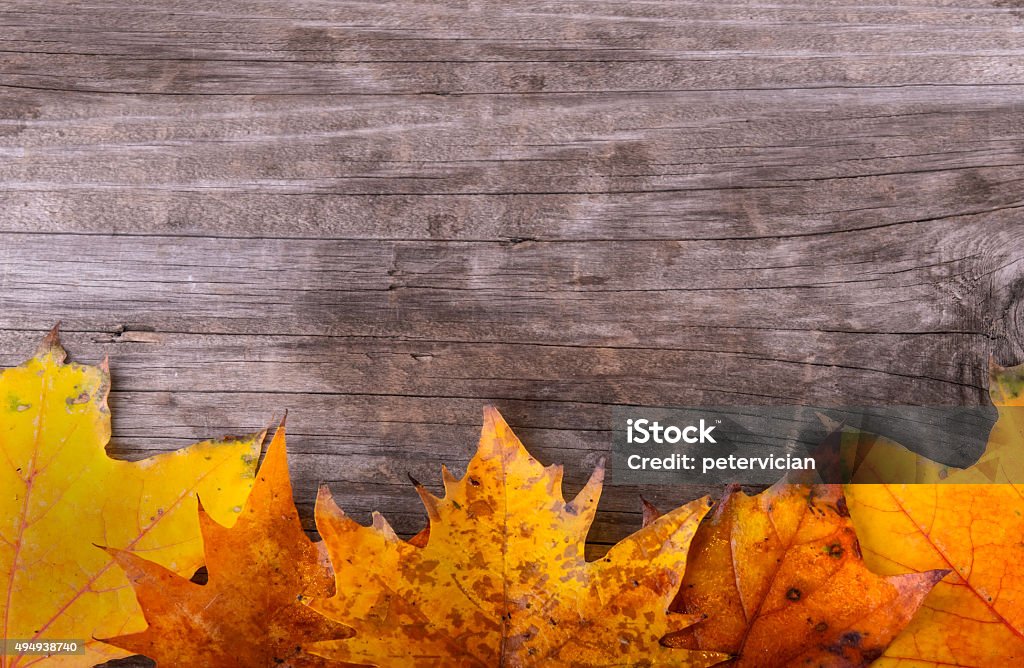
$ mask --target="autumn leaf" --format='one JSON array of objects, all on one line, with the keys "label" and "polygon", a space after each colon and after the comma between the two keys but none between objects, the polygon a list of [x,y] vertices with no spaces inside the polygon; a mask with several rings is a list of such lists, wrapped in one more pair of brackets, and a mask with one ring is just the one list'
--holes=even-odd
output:
[{"label": "autumn leaf", "polygon": [[325,556],[303,531],[293,500],[288,471],[283,424],[274,436],[244,509],[235,526],[227,529],[213,520],[201,507],[199,513],[209,580],[201,586],[131,552],[109,549],[118,564],[124,568],[134,588],[149,626],[145,631],[105,640],[115,646],[153,658],[159,667],[206,666],[221,668],[248,668],[271,667],[312,668],[337,664],[322,658],[305,654],[300,647],[311,639],[336,639],[351,636],[351,630],[318,614],[300,602],[300,595],[329,596],[333,591],[333,578]]},{"label": "autumn leaf", "polygon": [[737,657],[726,665],[744,668],[798,666],[866,666],[877,657],[910,620],[926,595],[946,571],[934,570],[916,574],[881,577],[870,572],[861,559],[856,536],[839,486],[829,485],[807,486],[781,482],[756,496],[747,496],[737,488],[731,489],[696,532],[684,581],[672,609],[686,613],[706,611],[709,618],[666,639],[673,646],[724,651]]},{"label": "autumn leaf", "polygon": [[429,516],[429,536],[420,536],[421,547],[400,540],[378,514],[370,527],[361,526],[343,514],[323,488],[316,509],[317,524],[336,570],[336,595],[311,602],[313,608],[357,630],[353,639],[316,644],[310,650],[326,657],[350,662],[402,668],[663,666],[692,668],[712,665],[727,657],[713,652],[665,648],[659,641],[663,636],[692,624],[699,616],[667,613],[680,582],[690,541],[709,504],[698,500],[667,514],[613,547],[603,559],[589,563],[584,560],[584,541],[595,514],[604,474],[600,466],[576,498],[566,504],[561,493],[562,467],[543,467],[531,457],[496,410],[487,408],[479,447],[462,480],[443,470],[445,497],[439,499],[417,486]]},{"label": "autumn leaf", "polygon": [[[946,484],[898,485],[894,484],[850,485],[847,489],[849,505],[869,567],[881,573],[897,573],[941,567],[953,571],[929,594],[917,616],[875,665],[885,668],[943,666],[988,668],[1024,665],[1024,488],[1019,466],[1024,440],[1024,366],[1006,369],[993,366],[989,392],[1000,413],[983,457],[967,470],[949,473]],[[971,484],[971,482],[1013,480],[1014,484]]]},{"label": "autumn leaf", "polygon": [[75,640],[85,645],[85,654],[51,657],[0,653],[0,667],[49,666],[89,666],[126,654],[93,639],[143,628],[144,622],[126,577],[94,542],[138,553],[177,572],[190,575],[202,564],[202,547],[196,515],[196,491],[202,495],[212,516],[224,524],[233,522],[250,489],[263,434],[233,440],[209,441],[135,462],[113,460],[104,452],[111,433],[107,399],[110,381],[106,364],[96,367],[64,363],[66,355],[54,329],[31,360],[0,374],[0,629],[8,645],[17,640]]}]

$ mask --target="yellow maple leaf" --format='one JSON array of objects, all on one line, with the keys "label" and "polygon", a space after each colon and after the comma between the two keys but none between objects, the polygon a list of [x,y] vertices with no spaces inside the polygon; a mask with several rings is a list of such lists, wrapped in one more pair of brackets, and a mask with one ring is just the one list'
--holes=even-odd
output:
[{"label": "yellow maple leaf", "polygon": [[336,574],[336,596],[310,602],[316,610],[357,630],[355,638],[312,645],[310,651],[335,660],[397,668],[654,666],[692,668],[710,666],[728,657],[714,652],[666,648],[660,639],[697,621],[701,617],[667,612],[680,583],[691,538],[710,504],[704,498],[672,511],[613,547],[601,560],[587,563],[584,558],[584,541],[595,514],[603,478],[601,466],[574,500],[566,503],[561,494],[562,467],[544,467],[531,457],[495,409],[487,408],[478,451],[460,480],[443,470],[445,497],[440,499],[417,486],[430,518],[429,536],[422,547],[400,540],[378,514],[371,527],[363,527],[343,514],[323,488],[316,509],[317,526],[326,543]]},{"label": "yellow maple leaf", "polygon": [[[113,460],[104,452],[111,433],[107,398],[110,381],[105,362],[101,367],[65,363],[65,354],[54,329],[31,360],[0,374],[0,636],[8,650],[0,655],[0,668],[23,668],[27,666],[88,666],[127,654],[93,639],[142,629],[146,626],[126,577],[108,554],[93,544],[114,546],[142,555],[181,574],[190,575],[202,564],[202,546],[197,516],[196,492],[201,493],[211,515],[221,523],[232,524],[249,492],[263,434],[232,440],[202,442],[178,451],[134,462]],[[14,642],[58,640],[78,641],[84,648],[84,653],[59,656],[36,655],[14,651]]]},{"label": "yellow maple leaf", "polygon": [[[965,470],[945,472],[943,484],[856,484],[847,486],[847,497],[867,564],[875,571],[888,574],[939,568],[953,571],[927,596],[921,610],[875,665],[886,668],[919,668],[939,666],[985,668],[1024,665],[1024,488],[1019,475],[1024,436],[1024,366],[1006,369],[993,366],[990,393],[1000,413],[986,450],[977,463]],[[996,481],[1004,484],[976,484],[982,481]],[[892,454],[891,443],[883,451]]]}]

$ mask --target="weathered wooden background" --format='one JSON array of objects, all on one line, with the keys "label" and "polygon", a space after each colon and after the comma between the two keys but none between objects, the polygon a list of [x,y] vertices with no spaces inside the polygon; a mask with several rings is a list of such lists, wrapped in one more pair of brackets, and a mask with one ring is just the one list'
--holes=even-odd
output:
[{"label": "weathered wooden background", "polygon": [[[58,319],[73,357],[88,362],[109,354],[113,372],[114,452],[130,458],[211,436],[259,429],[288,410],[296,495],[307,520],[317,483],[327,481],[342,505],[361,518],[380,508],[401,532],[415,532],[425,519],[405,474],[436,484],[441,461],[460,467],[473,451],[483,403],[494,402],[541,460],[565,462],[572,492],[608,445],[612,405],[777,402],[977,403],[985,400],[988,357],[1005,364],[1024,361],[1024,7],[1022,0],[700,2],[466,1],[35,2],[4,0],[0,10],[0,364],[17,364]],[[591,538],[601,545],[639,525],[637,488],[610,487]],[[666,506],[707,490],[653,488],[643,493]]]}]

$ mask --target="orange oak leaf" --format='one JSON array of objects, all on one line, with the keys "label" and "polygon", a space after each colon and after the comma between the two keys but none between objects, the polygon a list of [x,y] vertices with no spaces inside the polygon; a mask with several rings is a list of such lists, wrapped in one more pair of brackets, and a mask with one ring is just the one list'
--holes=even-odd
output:
[{"label": "orange oak leaf", "polygon": [[[859,484],[846,487],[851,509],[869,567],[882,573],[899,573],[930,568],[947,568],[953,572],[936,586],[911,624],[891,645],[876,665],[881,667],[919,668],[939,666],[982,668],[1024,665],[1024,487],[1021,473],[1024,462],[1024,365],[1007,369],[993,366],[989,392],[1000,413],[985,452],[976,464],[964,470],[951,470],[943,484]],[[1000,484],[976,484],[983,481],[1004,481]]]},{"label": "orange oak leaf", "polygon": [[589,563],[584,560],[584,541],[595,514],[604,474],[600,466],[574,501],[564,502],[561,491],[562,468],[542,466],[530,455],[495,409],[487,408],[479,447],[461,480],[442,469],[446,495],[440,499],[417,486],[430,518],[429,536],[420,535],[420,546],[400,540],[378,514],[370,527],[361,526],[340,512],[324,487],[316,507],[317,524],[336,570],[336,595],[310,602],[319,611],[356,629],[355,638],[313,645],[310,651],[342,661],[396,668],[653,666],[691,668],[713,665],[727,657],[713,652],[666,648],[659,642],[664,635],[690,625],[700,617],[667,612],[681,579],[689,543],[709,504],[701,499],[671,512],[614,546],[603,559]]},{"label": "orange oak leaf", "polygon": [[333,592],[333,579],[326,557],[304,533],[293,500],[288,470],[283,423],[272,440],[251,494],[238,521],[229,529],[218,524],[200,508],[199,515],[209,579],[205,585],[196,584],[161,566],[126,551],[108,549],[131,580],[149,627],[144,631],[105,640],[112,645],[153,658],[158,666],[175,667],[249,668],[276,667],[309,668],[338,664],[303,652],[302,647],[308,640],[349,638],[353,631],[320,615],[299,601],[301,595],[328,596]]},{"label": "orange oak leaf", "polygon": [[877,657],[909,621],[935,583],[948,572],[943,570],[884,577],[871,573],[862,561],[857,540],[839,485],[808,486],[781,482],[756,496],[747,496],[737,488],[731,489],[696,532],[684,581],[673,608],[685,613],[706,610],[708,619],[667,639],[674,646],[725,651],[737,657],[726,665],[747,668],[778,668],[789,666],[866,666]]},{"label": "orange oak leaf", "polygon": [[[110,379],[106,363],[98,367],[67,363],[55,327],[32,359],[0,374],[0,638],[7,646],[7,654],[0,646],[0,668],[35,666],[88,666],[127,654],[93,639],[143,628],[144,621],[126,578],[108,554],[93,545],[100,543],[139,553],[179,573],[191,575],[202,563],[202,546],[196,512],[196,492],[202,494],[210,513],[222,523],[233,522],[250,489],[263,433],[239,439],[206,442],[134,462],[114,460],[104,452],[111,433],[107,401]],[[85,647],[81,654],[48,656],[21,653],[13,645],[23,641],[68,640]]]}]

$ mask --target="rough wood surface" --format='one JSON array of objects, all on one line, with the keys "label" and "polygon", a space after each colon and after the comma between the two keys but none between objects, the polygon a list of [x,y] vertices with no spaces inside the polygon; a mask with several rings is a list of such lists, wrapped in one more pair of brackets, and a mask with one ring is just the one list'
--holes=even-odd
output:
[{"label": "rough wood surface", "polygon": [[[297,497],[307,519],[316,484],[328,481],[342,505],[360,517],[382,508],[401,532],[414,532],[424,520],[405,473],[436,484],[441,461],[459,467],[473,451],[482,403],[495,402],[542,460],[565,462],[569,487],[576,488],[608,444],[611,406],[762,402],[976,403],[984,400],[989,355],[1004,364],[1024,361],[1024,2],[916,0],[867,5],[849,0],[761,2],[318,1],[37,3],[18,0],[0,3],[0,361],[12,365],[29,354],[43,331],[62,319],[67,346],[80,361],[111,356],[116,453],[131,457],[217,434],[260,429],[288,409]],[[597,545],[616,540],[639,525],[638,491],[666,506],[709,490],[610,486],[592,537]]]}]

